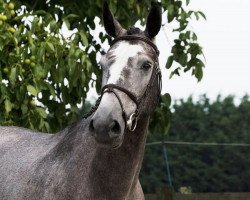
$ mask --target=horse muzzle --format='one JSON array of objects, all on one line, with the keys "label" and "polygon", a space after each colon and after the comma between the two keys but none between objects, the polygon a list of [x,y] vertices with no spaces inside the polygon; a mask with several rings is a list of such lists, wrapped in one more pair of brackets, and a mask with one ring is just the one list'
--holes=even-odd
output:
[{"label": "horse muzzle", "polygon": [[91,119],[89,126],[90,133],[94,136],[95,139],[98,144],[102,144],[102,146],[108,146],[114,148],[115,148],[119,147],[123,140],[124,128],[124,124],[122,120],[116,117],[111,113],[113,112],[107,113],[107,112],[106,108],[105,110],[101,109],[100,110],[98,109]]}]

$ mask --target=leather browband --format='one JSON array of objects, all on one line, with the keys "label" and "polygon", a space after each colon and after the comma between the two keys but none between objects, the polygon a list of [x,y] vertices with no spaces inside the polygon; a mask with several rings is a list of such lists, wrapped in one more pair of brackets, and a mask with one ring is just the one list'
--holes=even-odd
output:
[{"label": "leather browband", "polygon": [[136,40],[140,40],[146,43],[152,47],[155,51],[158,56],[159,56],[159,51],[157,47],[153,42],[148,39],[144,37],[133,35],[126,35],[124,36],[120,36],[114,39],[111,44],[110,46],[114,45],[117,41],[124,40],[129,40],[127,41]]}]

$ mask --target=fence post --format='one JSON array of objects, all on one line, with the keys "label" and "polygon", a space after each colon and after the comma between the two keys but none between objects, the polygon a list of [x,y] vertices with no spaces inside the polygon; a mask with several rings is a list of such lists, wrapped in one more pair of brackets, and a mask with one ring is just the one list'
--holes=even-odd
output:
[{"label": "fence post", "polygon": [[167,150],[163,142],[162,143],[163,147],[164,159],[166,164],[166,168],[168,181],[170,187],[172,188],[173,184],[172,186],[172,180],[170,170],[168,157],[167,152]]}]

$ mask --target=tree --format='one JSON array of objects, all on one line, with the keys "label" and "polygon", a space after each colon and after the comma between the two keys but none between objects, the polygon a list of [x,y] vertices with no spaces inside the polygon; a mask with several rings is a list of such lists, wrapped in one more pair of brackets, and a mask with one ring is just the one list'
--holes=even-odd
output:
[{"label": "tree", "polygon": [[[250,174],[248,168],[250,164],[250,160],[248,156],[250,152],[249,146],[207,146],[185,145],[165,145],[167,146],[173,184],[176,191],[183,186],[191,186],[193,192],[249,192],[250,188],[250,182],[249,184]],[[238,106],[235,104],[233,95],[222,99],[219,95],[216,101],[212,102],[204,95],[196,102],[191,98],[175,102],[172,107],[173,111],[170,124],[169,134],[165,136],[165,140],[176,141],[211,143],[249,143],[250,139],[250,101],[248,96],[244,96]],[[163,154],[162,145],[146,146],[145,156],[142,167],[140,180],[146,193],[152,193],[163,184],[168,184],[166,173],[166,168]],[[163,137],[159,134],[150,134],[148,137],[148,142],[162,141]]]},{"label": "tree", "polygon": [[[13,0],[12,2],[0,0],[0,83],[0,125],[15,125],[47,132],[55,132],[75,120],[79,115],[79,105],[84,105],[86,96],[91,86],[95,86],[97,91],[100,91],[101,71],[96,61],[96,54],[104,52],[100,45],[106,40],[112,40],[101,31],[98,39],[94,38],[93,33],[97,26],[94,22],[95,17],[101,17],[102,5],[102,0],[94,1],[83,1],[77,0],[71,1],[61,0],[57,1],[53,0],[43,1]],[[196,34],[188,28],[189,21],[193,15],[198,19],[200,16],[205,17],[201,11],[196,12],[185,9],[190,0],[184,6],[182,1],[170,0],[163,0],[161,3],[163,10],[167,12],[168,23],[175,21],[178,25],[173,31],[180,35],[174,41],[174,45],[165,67],[170,68],[174,61],[181,66],[173,70],[172,75],[179,74],[181,70],[185,72],[192,70],[192,74],[200,81],[202,77],[202,69],[204,65],[201,59],[202,49],[198,43]],[[127,28],[135,23],[138,18],[143,25],[152,0],[140,1],[120,1],[110,0],[109,4],[113,12],[123,26]],[[65,24],[69,30],[75,30],[71,37],[65,38],[61,30]],[[169,101],[163,96],[161,105],[168,112]],[[165,114],[158,110],[156,116]],[[156,120],[154,124],[160,122]],[[168,130],[164,127],[164,131]]]}]

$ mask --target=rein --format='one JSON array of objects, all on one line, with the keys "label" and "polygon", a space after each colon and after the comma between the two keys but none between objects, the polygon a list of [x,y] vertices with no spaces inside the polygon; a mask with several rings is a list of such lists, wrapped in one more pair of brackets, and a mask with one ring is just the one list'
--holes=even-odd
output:
[{"label": "rein", "polygon": [[[144,42],[151,46],[154,50],[157,56],[157,61],[154,62],[153,70],[149,81],[142,96],[138,99],[137,98],[135,94],[125,88],[122,87],[114,84],[108,84],[102,87],[101,94],[97,100],[95,106],[91,108],[90,112],[86,114],[83,118],[86,118],[96,111],[105,92],[106,93],[113,93],[116,97],[117,98],[122,110],[122,116],[125,123],[125,131],[126,129],[132,132],[136,129],[138,117],[141,111],[143,103],[143,99],[145,99],[149,91],[152,87],[156,77],[157,79],[158,77],[158,98],[159,98],[161,91],[162,84],[161,79],[161,72],[160,70],[158,61],[159,51],[156,45],[148,39],[147,38],[133,35],[128,35],[124,36],[121,36],[116,38],[112,41],[111,46],[115,44],[117,42],[122,40],[135,41],[139,40]],[[123,105],[121,99],[115,90],[118,90],[126,94],[136,105],[136,110],[128,117],[125,110]]]}]

